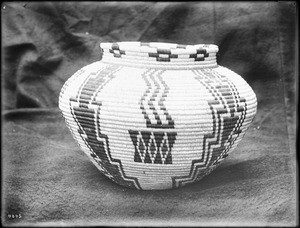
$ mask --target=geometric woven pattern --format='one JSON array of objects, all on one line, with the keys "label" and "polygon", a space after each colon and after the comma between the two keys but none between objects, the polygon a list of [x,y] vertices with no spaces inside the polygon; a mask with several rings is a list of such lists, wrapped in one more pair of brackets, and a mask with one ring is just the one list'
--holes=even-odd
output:
[{"label": "geometric woven pattern", "polygon": [[163,43],[121,42],[117,43],[102,43],[103,60],[84,67],[67,80],[60,93],[59,104],[68,127],[81,148],[104,175],[120,185],[138,189],[161,189],[176,188],[199,180],[214,170],[238,145],[255,116],[257,103],[256,97],[250,86],[238,75],[226,68],[217,65],[216,60],[217,47],[213,45],[183,45]]},{"label": "geometric woven pattern", "polygon": [[[134,160],[135,162],[159,164],[172,164],[172,157],[171,150],[176,139],[176,132],[165,132],[164,129],[174,129],[174,122],[167,109],[164,104],[166,98],[169,91],[169,88],[160,75],[165,71],[161,70],[151,70],[145,72],[142,76],[146,84],[146,89],[139,102],[142,113],[146,122],[146,126],[150,131],[137,131],[129,130],[129,133],[135,148]],[[158,129],[162,130],[153,132],[151,128]]]},{"label": "geometric woven pattern", "polygon": [[85,144],[90,150],[92,156],[101,168],[102,172],[116,182],[131,187],[139,186],[136,178],[129,178],[124,174],[121,161],[113,158],[111,156],[108,137],[101,132],[101,128],[98,116],[100,115],[102,103],[95,100],[96,96],[103,88],[107,84],[115,77],[114,73],[120,68],[116,66],[112,66],[98,71],[89,75],[79,89],[75,97],[70,97],[71,109],[72,115],[78,126],[78,132]]},{"label": "geometric woven pattern", "polygon": [[176,138],[176,133],[172,132],[161,132],[141,131],[137,131],[129,130],[129,133],[133,142],[135,149],[134,161],[137,162],[157,164],[172,164],[172,159],[171,150],[173,146],[174,142]]},{"label": "geometric woven pattern", "polygon": [[[181,55],[176,52],[174,54],[171,49],[157,48],[153,48],[147,53],[148,57],[149,57],[159,62],[170,62],[172,58],[173,59],[184,58],[192,59],[194,61],[203,61],[206,59],[205,58],[209,57],[209,53],[206,51],[205,46],[203,47],[196,48],[194,52],[187,55]],[[108,53],[112,54],[114,57],[119,58],[126,57],[127,53],[126,54],[126,50],[120,48],[120,47],[118,43],[112,43],[110,47],[108,49]],[[187,45],[177,45],[172,49],[175,50],[181,49],[183,50],[187,48]],[[139,45],[142,47],[150,47],[151,43],[141,42]],[[103,53],[106,50],[102,49]]]},{"label": "geometric woven pattern", "polygon": [[146,121],[147,128],[174,128],[174,122],[167,109],[165,106],[164,102],[167,97],[169,90],[169,88],[160,75],[165,71],[161,70],[151,70],[145,72],[142,76],[145,82],[147,87],[139,102],[142,113]]},{"label": "geometric woven pattern", "polygon": [[[172,164],[172,157],[171,150],[176,139],[176,132],[165,132],[164,129],[174,129],[174,122],[167,109],[164,104],[166,98],[169,91],[169,88],[160,75],[165,71],[161,70],[151,70],[146,72],[142,75],[147,87],[139,102],[142,113],[146,121],[146,125],[149,131],[138,131],[128,130],[135,149],[134,160],[136,162],[159,164]],[[152,128],[157,129],[161,129],[163,130],[153,132]]]},{"label": "geometric woven pattern", "polygon": [[229,151],[241,132],[241,127],[245,119],[247,110],[246,99],[240,96],[238,91],[234,84],[224,76],[210,70],[204,70],[200,71],[194,70],[195,78],[210,92],[214,99],[214,100],[207,101],[210,107],[213,123],[213,129],[211,133],[204,135],[203,142],[203,150],[202,157],[192,161],[192,163],[189,175],[178,177],[172,177],[174,186],[180,186],[186,183],[193,182],[203,177],[203,168],[215,165],[227,156]]}]

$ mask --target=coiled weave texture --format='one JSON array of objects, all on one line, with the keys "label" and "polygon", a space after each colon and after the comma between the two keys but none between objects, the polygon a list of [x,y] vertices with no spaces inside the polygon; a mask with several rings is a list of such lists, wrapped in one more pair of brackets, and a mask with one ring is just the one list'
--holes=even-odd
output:
[{"label": "coiled weave texture", "polygon": [[217,167],[234,149],[241,140],[254,117],[256,112],[256,96],[244,79],[229,69],[217,65],[215,58],[218,46],[212,45],[185,46],[173,44],[157,43],[122,42],[101,44],[103,55],[102,61],[96,62],[82,68],[67,80],[61,91],[59,105],[67,124],[74,138],[96,166],[108,177],[117,183],[122,185],[139,189],[161,189],[176,188],[199,180]]}]

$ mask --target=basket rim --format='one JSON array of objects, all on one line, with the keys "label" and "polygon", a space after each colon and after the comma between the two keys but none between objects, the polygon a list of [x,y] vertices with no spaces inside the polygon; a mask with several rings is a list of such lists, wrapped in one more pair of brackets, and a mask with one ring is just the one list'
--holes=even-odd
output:
[{"label": "basket rim", "polygon": [[115,50],[121,50],[135,52],[141,52],[156,53],[158,49],[161,53],[165,53],[167,54],[171,52],[172,53],[173,52],[177,54],[193,54],[197,53],[197,51],[201,50],[205,50],[209,53],[217,53],[219,49],[218,45],[212,44],[181,44],[169,42],[150,42],[130,41],[122,41],[118,42],[102,42],[100,43],[100,47],[102,50],[106,50],[110,49]]},{"label": "basket rim", "polygon": [[102,54],[102,61],[108,63],[113,63],[131,67],[174,69],[208,68],[217,67],[216,57],[218,50],[218,46],[213,44],[206,44],[184,45],[175,43],[155,42],[124,41],[123,41],[119,42],[104,42],[100,43],[100,46]]}]

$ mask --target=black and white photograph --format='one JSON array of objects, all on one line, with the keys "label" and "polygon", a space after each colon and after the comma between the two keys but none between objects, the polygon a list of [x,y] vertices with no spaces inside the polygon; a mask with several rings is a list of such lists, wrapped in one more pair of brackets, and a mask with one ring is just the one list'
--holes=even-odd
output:
[{"label": "black and white photograph", "polygon": [[299,82],[298,3],[294,1],[165,1],[9,1],[1,3],[1,106],[2,110],[1,129],[1,226],[6,227],[294,227],[299,226],[298,166],[297,143],[298,129],[298,86]]}]

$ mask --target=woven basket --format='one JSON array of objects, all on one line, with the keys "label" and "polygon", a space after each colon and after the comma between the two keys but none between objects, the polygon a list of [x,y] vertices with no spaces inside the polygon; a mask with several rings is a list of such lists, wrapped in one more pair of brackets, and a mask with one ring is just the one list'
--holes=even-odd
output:
[{"label": "woven basket", "polygon": [[102,173],[118,184],[143,190],[176,188],[199,180],[216,168],[225,157],[234,150],[243,137],[256,113],[257,101],[253,91],[243,78],[227,68],[217,65],[216,56],[219,48],[215,45],[182,45],[166,43],[120,42],[118,43],[101,43],[100,47],[103,54],[102,60],[83,67],[67,80],[60,93],[59,104],[67,125],[76,141]]}]

